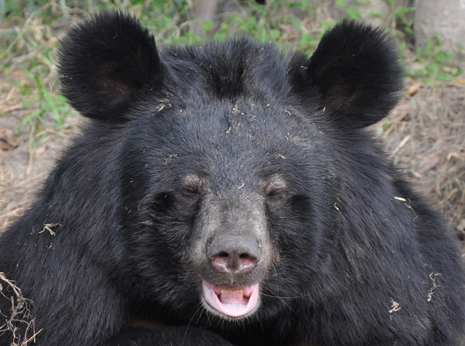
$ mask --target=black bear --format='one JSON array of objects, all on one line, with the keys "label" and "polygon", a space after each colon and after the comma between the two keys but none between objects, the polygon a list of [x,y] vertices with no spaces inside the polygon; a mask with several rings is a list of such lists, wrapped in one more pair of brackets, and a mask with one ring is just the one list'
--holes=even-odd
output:
[{"label": "black bear", "polygon": [[90,119],[81,134],[59,160],[33,206],[0,237],[1,305],[1,346],[31,344],[45,346],[162,345],[389,346],[460,346],[465,332],[465,282],[460,250],[440,219],[402,179],[365,127],[385,117],[396,103],[402,88],[402,70],[396,52],[383,30],[346,20],[327,32],[311,58],[302,52],[283,52],[271,44],[263,44],[244,37],[183,47],[169,46],[157,50],[153,37],[132,17],[114,12],[99,14],[69,30],[59,49],[59,71],[64,93],[73,107]]}]

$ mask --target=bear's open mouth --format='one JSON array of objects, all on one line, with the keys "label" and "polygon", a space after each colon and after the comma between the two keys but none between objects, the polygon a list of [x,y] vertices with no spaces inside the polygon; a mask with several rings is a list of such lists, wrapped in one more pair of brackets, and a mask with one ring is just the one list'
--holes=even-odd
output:
[{"label": "bear's open mouth", "polygon": [[243,316],[254,310],[258,303],[259,293],[259,283],[248,286],[240,287],[234,287],[215,285],[204,280],[202,282],[202,290],[204,298],[210,307],[227,316],[232,317],[236,317]]}]

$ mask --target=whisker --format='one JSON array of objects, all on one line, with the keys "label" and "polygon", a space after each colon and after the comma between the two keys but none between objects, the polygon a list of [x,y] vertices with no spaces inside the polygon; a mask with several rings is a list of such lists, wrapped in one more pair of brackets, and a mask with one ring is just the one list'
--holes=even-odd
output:
[{"label": "whisker", "polygon": [[[182,342],[184,343],[184,341],[187,335],[188,330],[194,318],[197,313],[201,309],[201,305],[200,304],[192,316],[186,328],[183,338]],[[199,321],[201,314],[200,312],[199,317],[197,320],[197,322]]]},{"label": "whisker", "polygon": [[263,293],[261,293],[261,295],[266,296],[271,298],[286,299],[296,299],[310,296],[311,294],[312,293],[304,294],[306,295],[294,296],[284,296],[270,295]]}]

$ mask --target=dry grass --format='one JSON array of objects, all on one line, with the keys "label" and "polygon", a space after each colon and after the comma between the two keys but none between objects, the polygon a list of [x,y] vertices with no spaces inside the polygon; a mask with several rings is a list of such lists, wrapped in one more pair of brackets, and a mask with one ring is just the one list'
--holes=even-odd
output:
[{"label": "dry grass", "polygon": [[[20,137],[18,148],[0,152],[0,232],[7,227],[18,217],[24,212],[33,201],[37,192],[40,188],[49,171],[53,166],[55,161],[74,134],[78,132],[77,118],[73,118],[76,122],[69,121],[69,126],[58,130],[49,129],[45,135],[41,132],[36,136],[29,136],[29,134],[25,134]],[[3,120],[0,117],[0,126]]]},{"label": "dry grass", "polygon": [[[6,317],[2,325],[0,325],[0,334],[6,333],[10,333],[12,342],[11,342],[10,346],[24,346],[35,343],[35,336],[42,331],[35,332],[35,322],[31,315],[30,306],[32,303],[22,295],[20,288],[16,286],[14,282],[5,277],[4,273],[0,272],[0,299],[8,299],[11,303],[10,311],[0,311],[0,315]],[[5,294],[8,290],[10,297]]]},{"label": "dry grass", "polygon": [[386,139],[386,146],[396,165],[404,171],[417,189],[434,204],[434,205],[448,220],[452,229],[456,230],[462,240],[465,233],[465,85],[462,84],[458,81],[423,85],[414,96],[404,98],[392,113],[391,117],[382,123],[385,127],[390,126],[383,134]]}]

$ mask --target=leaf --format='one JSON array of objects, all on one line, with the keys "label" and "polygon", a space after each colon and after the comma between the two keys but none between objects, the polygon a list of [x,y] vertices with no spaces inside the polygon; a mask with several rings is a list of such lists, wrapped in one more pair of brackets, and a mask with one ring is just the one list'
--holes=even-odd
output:
[{"label": "leaf", "polygon": [[288,18],[291,20],[300,32],[303,32],[302,26],[300,22],[301,21],[299,21],[295,18],[293,17]]},{"label": "leaf", "polygon": [[376,18],[382,18],[383,15],[379,12],[370,12],[367,14],[371,17]]},{"label": "leaf", "polygon": [[270,36],[275,40],[277,40],[281,35],[280,31],[277,29],[271,29],[270,32]]},{"label": "leaf", "polygon": [[213,22],[209,21],[207,21],[206,23],[205,21],[203,28],[204,26],[204,30],[208,32],[208,31],[212,30],[214,25]]},{"label": "leaf", "polygon": [[397,9],[393,12],[393,14],[391,15],[396,16],[400,14],[407,13],[408,13],[412,11],[413,11],[413,7],[402,7]]},{"label": "leaf", "polygon": [[350,18],[354,20],[358,20],[360,18],[361,12],[359,8],[355,7],[350,7],[347,9],[347,13]]}]

